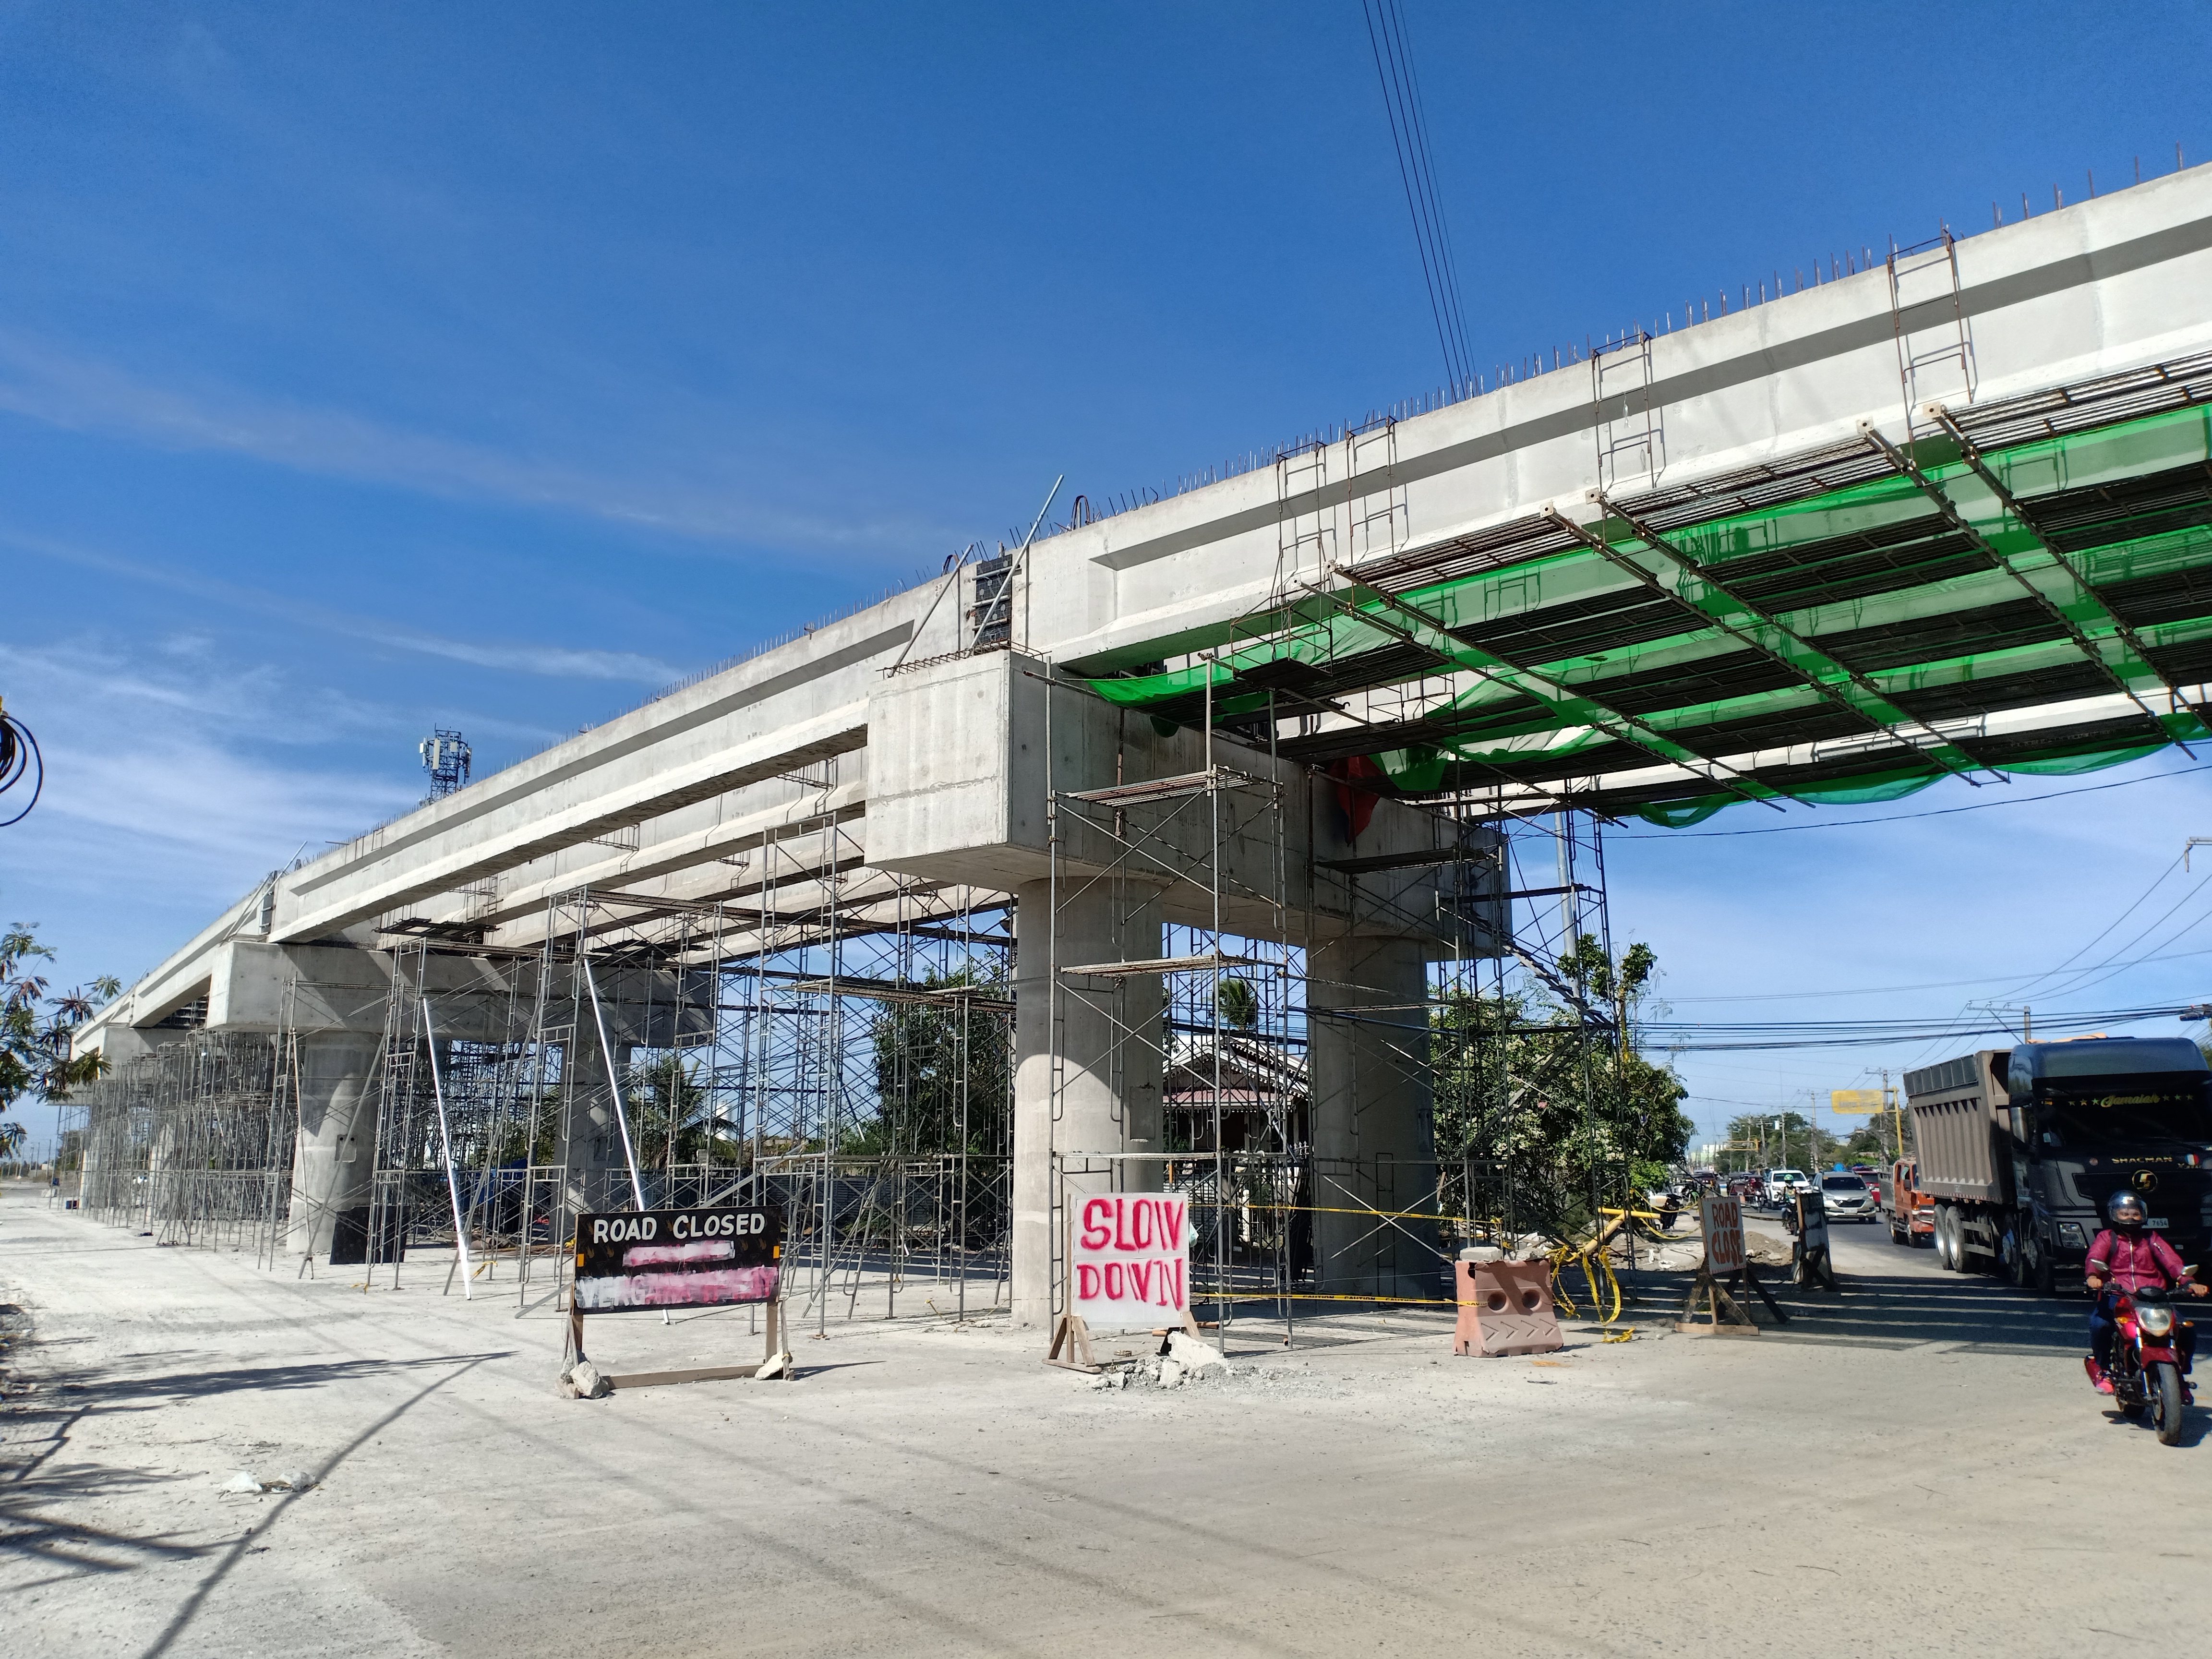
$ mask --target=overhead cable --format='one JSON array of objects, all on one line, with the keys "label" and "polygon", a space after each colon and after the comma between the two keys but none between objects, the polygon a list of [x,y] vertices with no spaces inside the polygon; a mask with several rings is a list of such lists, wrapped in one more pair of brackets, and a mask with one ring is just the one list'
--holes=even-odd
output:
[{"label": "overhead cable", "polygon": [[1462,395],[1474,382],[1456,270],[1403,14],[1397,0],[1363,0],[1363,8],[1438,339],[1454,396]]},{"label": "overhead cable", "polygon": [[[2146,902],[2183,863],[2183,855],[2177,855],[2171,864],[2162,869],[2148,888],[2102,929],[2055,967],[2012,987],[2012,995],[2025,994],[2044,981],[2060,976],[2078,959],[2109,935]],[[2170,909],[2158,919],[2161,922],[2173,909]],[[2053,994],[2064,994],[2063,986]],[[2185,895],[2183,900],[2177,902],[2185,902],[2189,895]]]},{"label": "overhead cable", "polygon": [[[1815,1022],[1766,1025],[1638,1025],[1638,1035],[1652,1047],[1669,1054],[1881,1045],[1902,1042],[1943,1043],[1980,1036],[2003,1036],[2009,1041],[2017,1040],[2009,1025],[1986,1009],[1978,1009],[1978,1022],[1964,1016],[1949,1021]],[[2186,1017],[2182,1006],[2106,1011],[2038,1017],[2037,1029],[2079,1034],[2155,1019],[2177,1020]]]},{"label": "overhead cable", "polygon": [[28,797],[8,816],[0,817],[0,828],[21,822],[36,805],[43,787],[43,758],[32,732],[0,705],[0,796],[7,796],[28,777],[30,783]]}]

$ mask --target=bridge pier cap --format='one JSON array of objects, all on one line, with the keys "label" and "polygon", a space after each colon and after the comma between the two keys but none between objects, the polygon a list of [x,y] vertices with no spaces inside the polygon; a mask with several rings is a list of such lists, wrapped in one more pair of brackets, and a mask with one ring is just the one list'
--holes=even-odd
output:
[{"label": "bridge pier cap", "polygon": [[[1382,799],[1356,842],[1348,840],[1332,781],[1226,738],[1179,727],[1164,735],[1144,713],[1117,708],[1030,655],[1002,652],[937,663],[889,678],[870,702],[869,863],[903,875],[1012,892],[1054,875],[1048,796],[1199,773],[1212,763],[1283,790],[1281,863],[1269,820],[1251,813],[1213,849],[1207,813],[1188,811],[1165,821],[1157,841],[1164,854],[1197,873],[1191,880],[1162,877],[1157,863],[1132,860],[1092,813],[1065,809],[1056,817],[1060,886],[1117,878],[1158,884],[1163,923],[1212,928],[1218,869],[1223,931],[1301,945],[1348,935],[1416,939],[1431,959],[1452,958],[1466,946],[1444,863],[1417,863],[1351,875],[1332,863],[1432,857],[1460,832],[1450,820],[1400,801]],[[1495,954],[1498,917],[1485,916],[1480,954]]]}]

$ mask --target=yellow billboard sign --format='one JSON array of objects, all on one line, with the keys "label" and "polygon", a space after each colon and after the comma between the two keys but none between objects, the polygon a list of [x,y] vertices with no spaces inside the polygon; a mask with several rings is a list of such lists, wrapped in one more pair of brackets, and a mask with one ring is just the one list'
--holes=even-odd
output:
[{"label": "yellow billboard sign", "polygon": [[1831,1109],[1839,1115],[1874,1115],[1887,1109],[1881,1090],[1837,1090],[1831,1092]]}]

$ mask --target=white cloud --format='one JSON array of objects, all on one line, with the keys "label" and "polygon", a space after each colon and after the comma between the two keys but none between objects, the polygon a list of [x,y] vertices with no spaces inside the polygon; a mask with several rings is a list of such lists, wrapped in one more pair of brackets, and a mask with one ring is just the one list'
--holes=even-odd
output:
[{"label": "white cloud", "polygon": [[387,646],[480,666],[517,671],[551,678],[589,678],[659,684],[678,678],[678,670],[664,661],[639,653],[579,649],[543,645],[470,643],[431,635],[389,632],[364,626],[362,635]]},{"label": "white cloud", "polygon": [[333,693],[297,694],[274,669],[213,662],[137,664],[95,645],[67,642],[33,651],[0,646],[0,665],[21,709],[34,707],[47,777],[40,805],[9,843],[14,874],[40,871],[48,880],[92,870],[110,896],[143,883],[228,900],[233,889],[289,856],[297,845],[343,838],[413,802],[410,788],[389,779],[302,767],[283,758],[301,746],[375,730],[386,722],[380,712]]},{"label": "white cloud", "polygon": [[[577,648],[535,642],[458,640],[285,596],[48,538],[0,531],[0,542],[35,554],[250,610],[331,633],[415,653],[477,665],[562,678],[597,679],[659,685],[672,682],[683,672],[674,665],[642,653]],[[163,649],[179,656],[204,655],[208,641],[202,635],[179,635],[163,643]]]},{"label": "white cloud", "polygon": [[0,409],[55,427],[180,450],[224,452],[313,474],[368,482],[447,498],[485,500],[634,524],[690,537],[830,550],[929,548],[955,539],[947,530],[905,520],[830,518],[739,498],[732,486],[665,473],[633,477],[568,461],[510,454],[489,446],[409,430],[347,412],[225,387],[179,388],[153,384],[116,365],[82,356],[21,332],[0,331]]}]

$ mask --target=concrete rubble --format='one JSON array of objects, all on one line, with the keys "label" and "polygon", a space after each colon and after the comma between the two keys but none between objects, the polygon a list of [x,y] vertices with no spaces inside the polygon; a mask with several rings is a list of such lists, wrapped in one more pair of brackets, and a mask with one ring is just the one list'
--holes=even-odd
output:
[{"label": "concrete rubble", "polygon": [[564,1394],[570,1398],[592,1399],[603,1397],[612,1392],[611,1382],[589,1360],[581,1360],[563,1373],[561,1380]]}]

